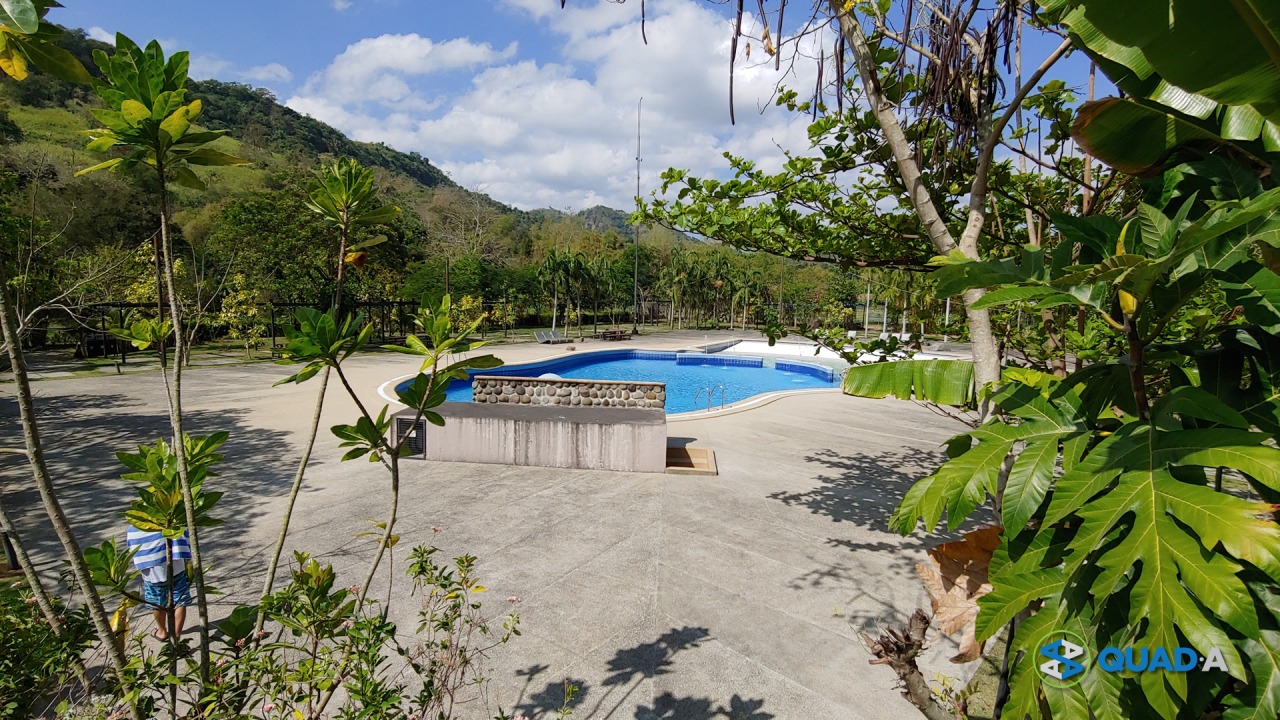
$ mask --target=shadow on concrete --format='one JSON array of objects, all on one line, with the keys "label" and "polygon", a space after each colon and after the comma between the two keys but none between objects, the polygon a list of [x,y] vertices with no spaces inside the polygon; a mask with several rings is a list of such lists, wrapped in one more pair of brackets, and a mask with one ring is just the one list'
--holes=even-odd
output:
[{"label": "shadow on concrete", "polygon": [[[114,536],[122,541],[126,527],[122,515],[136,495],[133,483],[120,478],[123,467],[114,455],[171,435],[167,407],[118,394],[36,396],[36,410],[46,459],[60,501],[82,546],[94,545]],[[246,410],[188,411],[184,417],[184,431],[197,436],[226,430],[231,436],[221,450],[227,457],[207,485],[226,492],[213,515],[227,520],[227,525],[201,532],[202,549],[218,568],[216,575],[260,572],[265,563],[258,552],[249,553],[236,541],[242,529],[268,513],[262,499],[287,494],[297,456],[284,433],[249,425]],[[7,507],[14,511],[25,542],[42,572],[52,573],[61,567],[62,548],[51,529],[24,457],[0,455],[0,488]],[[0,437],[21,438],[17,403],[11,396],[0,398]]]},{"label": "shadow on concrete", "polygon": [[767,497],[791,506],[807,507],[812,513],[827,516],[836,522],[850,522],[876,530],[887,531],[889,518],[897,504],[915,482],[929,474],[946,459],[944,453],[905,447],[891,452],[842,454],[831,450],[824,450],[806,457],[805,461],[825,468],[815,478],[819,486],[800,492],[774,492]]},{"label": "shadow on concrete", "polygon": [[[825,468],[814,478],[819,484],[812,489],[800,492],[776,492],[767,496],[788,505],[808,508],[812,513],[826,516],[838,523],[846,522],[885,534],[885,539],[854,540],[830,537],[825,542],[830,547],[847,549],[852,555],[849,559],[824,564],[793,579],[788,585],[797,590],[827,586],[849,589],[852,594],[847,601],[850,606],[865,608],[849,615],[848,622],[855,630],[875,635],[885,626],[905,622],[911,610],[901,607],[900,587],[914,587],[922,584],[915,569],[925,550],[939,543],[958,538],[965,530],[985,524],[981,509],[954,533],[917,531],[902,538],[889,528],[889,519],[904,495],[918,481],[932,472],[947,459],[942,452],[905,447],[884,452],[843,454],[828,450],[809,455],[805,460]],[[868,554],[874,555],[876,563],[886,575],[878,584],[868,584]],[[955,644],[950,638],[940,638],[939,642]]]},{"label": "shadow on concrete", "polygon": [[[655,640],[619,650],[607,663],[607,675],[598,688],[589,687],[586,682],[575,678],[558,679],[547,683],[542,689],[526,696],[524,690],[516,707],[517,713],[533,717],[550,716],[565,707],[566,683],[578,687],[578,694],[568,706],[575,718],[620,719],[629,711],[633,720],[771,720],[775,716],[763,711],[764,699],[747,699],[736,693],[725,704],[706,697],[680,696],[667,692],[654,696],[648,704],[642,702],[630,712],[627,702],[646,682],[674,672],[674,660],[677,653],[698,647],[711,636],[706,628],[686,626],[669,630]],[[516,672],[517,676],[524,677],[526,690],[534,679],[548,670],[547,665],[536,665]]]}]

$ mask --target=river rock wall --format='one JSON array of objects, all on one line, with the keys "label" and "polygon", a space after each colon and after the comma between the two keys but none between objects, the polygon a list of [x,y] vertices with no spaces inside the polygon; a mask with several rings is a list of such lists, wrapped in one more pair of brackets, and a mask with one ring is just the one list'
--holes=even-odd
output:
[{"label": "river rock wall", "polygon": [[665,383],[649,382],[611,381],[493,376],[474,376],[473,381],[473,403],[503,403],[527,405],[551,405],[571,407],[614,407],[665,410]]}]

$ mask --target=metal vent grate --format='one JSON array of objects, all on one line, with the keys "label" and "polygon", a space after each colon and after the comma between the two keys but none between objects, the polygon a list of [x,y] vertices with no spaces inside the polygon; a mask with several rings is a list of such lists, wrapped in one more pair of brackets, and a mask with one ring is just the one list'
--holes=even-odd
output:
[{"label": "metal vent grate", "polygon": [[425,457],[425,420],[418,420],[415,424],[411,419],[397,418],[395,425],[395,435],[397,439],[404,437],[403,442],[407,448],[407,456]]}]

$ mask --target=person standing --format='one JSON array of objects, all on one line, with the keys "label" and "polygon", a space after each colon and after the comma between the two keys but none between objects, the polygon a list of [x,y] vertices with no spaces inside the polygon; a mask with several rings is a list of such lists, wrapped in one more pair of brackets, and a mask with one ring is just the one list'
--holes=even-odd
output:
[{"label": "person standing", "polygon": [[161,641],[169,639],[167,614],[169,609],[173,609],[173,632],[175,637],[181,635],[185,623],[186,609],[192,603],[188,576],[186,570],[186,561],[191,559],[189,537],[185,529],[182,536],[167,542],[171,549],[174,572],[171,584],[168,574],[169,564],[166,554],[166,543],[163,533],[156,531],[144,531],[130,525],[127,534],[127,543],[130,548],[135,548],[133,563],[142,574],[145,603],[151,607],[157,628],[153,635]]}]

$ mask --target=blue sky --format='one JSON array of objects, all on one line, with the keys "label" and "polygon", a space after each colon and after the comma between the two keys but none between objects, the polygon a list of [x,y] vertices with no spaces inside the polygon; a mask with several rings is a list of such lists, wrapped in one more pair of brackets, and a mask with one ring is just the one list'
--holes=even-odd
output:
[{"label": "blue sky", "polygon": [[[764,62],[759,42],[744,43],[737,72],[737,126],[729,126],[727,109],[729,39],[731,30],[727,4],[708,0],[648,0],[648,45],[642,44],[638,0],[65,0],[49,19],[104,38],[120,30],[140,42],[156,38],[169,50],[190,50],[193,76],[243,82],[271,89],[282,102],[360,139],[421,152],[462,185],[523,208],[552,207],[571,211],[601,204],[630,208],[635,190],[636,101],[644,96],[643,188],[658,185],[658,173],[670,166],[692,169],[698,175],[723,175],[725,150],[775,166],[783,159],[779,148],[802,150],[807,145],[804,120],[771,106],[776,83],[809,89],[815,82],[813,62],[778,72]],[[1073,61],[1058,76],[1082,82],[1082,64]],[[750,19],[744,30],[758,36]],[[743,57],[747,43],[756,53]]]}]

